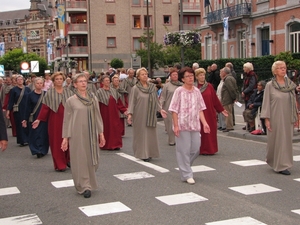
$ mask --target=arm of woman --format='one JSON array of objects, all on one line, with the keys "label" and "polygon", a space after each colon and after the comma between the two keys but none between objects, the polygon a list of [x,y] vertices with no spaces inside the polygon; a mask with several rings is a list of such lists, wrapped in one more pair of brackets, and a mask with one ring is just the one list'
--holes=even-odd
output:
[{"label": "arm of woman", "polygon": [[203,111],[201,111],[203,110],[199,111],[199,114],[200,120],[203,126],[205,134],[206,133],[210,133],[210,128],[205,118]]}]

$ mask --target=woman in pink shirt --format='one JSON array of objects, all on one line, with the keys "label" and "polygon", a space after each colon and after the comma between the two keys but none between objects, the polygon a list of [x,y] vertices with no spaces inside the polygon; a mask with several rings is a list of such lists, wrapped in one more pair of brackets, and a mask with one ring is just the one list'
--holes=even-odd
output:
[{"label": "woman in pink shirt", "polygon": [[173,96],[169,109],[172,114],[173,122],[173,129],[175,134],[176,144],[176,156],[182,181],[185,181],[190,184],[194,184],[193,173],[191,167],[192,164],[199,154],[199,150],[201,144],[200,129],[201,131],[200,120],[203,125],[204,133],[210,133],[210,128],[206,121],[203,111],[206,107],[200,91],[199,89],[194,87],[194,79],[195,77],[194,72],[190,67],[186,67],[181,70],[179,74],[179,78],[184,82],[183,86],[176,89]]},{"label": "woman in pink shirt", "polygon": [[53,82],[52,82],[50,74],[45,73],[47,74],[45,74],[45,79],[44,86],[42,90],[44,91],[48,91],[48,89],[52,88]]}]

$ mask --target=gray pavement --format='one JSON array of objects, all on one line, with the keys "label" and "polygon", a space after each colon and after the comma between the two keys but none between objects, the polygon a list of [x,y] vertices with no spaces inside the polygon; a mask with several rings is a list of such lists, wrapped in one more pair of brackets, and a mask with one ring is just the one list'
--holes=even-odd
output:
[{"label": "gray pavement", "polygon": [[[132,127],[126,127],[126,133],[121,151],[101,151],[100,166],[97,172],[98,190],[92,192],[92,197],[88,200],[77,194],[73,186],[64,185],[60,188],[55,187],[53,182],[62,181],[66,183],[72,178],[70,169],[62,174],[54,171],[50,154],[40,159],[30,155],[28,147],[18,147],[13,137],[9,136],[9,148],[4,152],[0,153],[0,224],[19,224],[75,225],[96,224],[106,225],[117,224],[160,224],[165,225],[172,224],[231,225],[235,224],[242,225],[268,224],[273,225],[298,225],[300,220],[300,197],[299,192],[300,182],[300,143],[294,143],[294,165],[291,171],[293,175],[285,176],[275,173],[264,163],[266,147],[265,142],[231,136],[233,132],[226,133],[218,132],[218,138],[219,152],[213,156],[199,156],[194,163],[196,185],[190,185],[180,180],[175,154],[175,149],[167,144],[167,139],[162,120],[157,125],[157,133],[160,150],[160,158],[154,159],[148,164],[134,159],[132,149]],[[238,120],[240,114],[237,109],[237,125],[234,132],[238,132],[243,123]],[[132,176],[137,174],[139,178],[130,180]],[[13,194],[5,188],[14,188]],[[119,179],[123,176],[126,180]]]}]

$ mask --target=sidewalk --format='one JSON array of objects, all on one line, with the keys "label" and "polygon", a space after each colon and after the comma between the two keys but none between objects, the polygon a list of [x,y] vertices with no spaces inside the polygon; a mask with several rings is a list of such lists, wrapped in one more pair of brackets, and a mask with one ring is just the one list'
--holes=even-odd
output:
[{"label": "sidewalk", "polygon": [[[233,131],[230,131],[225,133],[221,131],[218,131],[218,134],[223,134],[232,137],[240,138],[241,139],[257,141],[262,142],[267,142],[267,135],[253,135],[247,131],[243,130],[244,125],[236,124]],[[298,131],[298,128],[295,128],[294,130],[293,143],[295,143],[300,142],[300,131]]]}]

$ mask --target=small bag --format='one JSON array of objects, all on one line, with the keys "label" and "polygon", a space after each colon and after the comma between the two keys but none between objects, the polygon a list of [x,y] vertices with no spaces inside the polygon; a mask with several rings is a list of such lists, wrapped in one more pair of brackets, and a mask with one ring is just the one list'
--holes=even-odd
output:
[{"label": "small bag", "polygon": [[18,112],[19,111],[18,108],[18,104],[14,104],[13,107],[13,112]]}]

